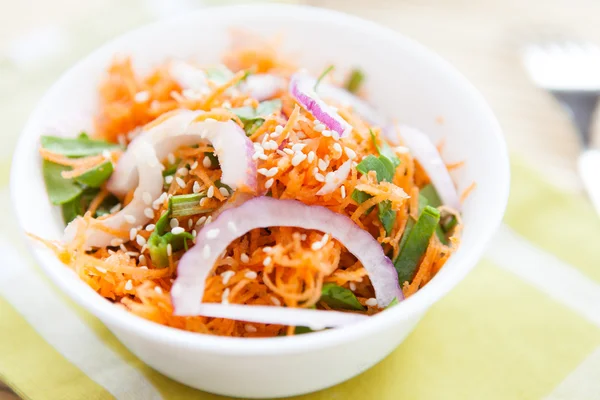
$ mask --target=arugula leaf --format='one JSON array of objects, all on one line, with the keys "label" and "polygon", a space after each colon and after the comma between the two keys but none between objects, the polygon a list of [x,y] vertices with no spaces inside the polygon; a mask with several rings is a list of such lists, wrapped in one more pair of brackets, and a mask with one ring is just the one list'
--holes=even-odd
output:
[{"label": "arugula leaf", "polygon": [[112,162],[107,160],[107,161],[92,168],[80,175],[74,178],[76,182],[80,183],[89,187],[98,188],[110,177],[113,172],[113,166]]},{"label": "arugula leaf", "polygon": [[440,213],[437,209],[430,206],[426,206],[416,222],[408,234],[406,239],[394,264],[398,273],[399,281],[401,285],[405,282],[413,279],[415,271],[429,244],[431,237],[434,233],[440,219]]},{"label": "arugula leaf", "polygon": [[396,155],[390,146],[384,141],[380,144],[378,144],[377,140],[374,133],[370,129],[371,138],[380,155],[380,159],[385,160],[393,166],[393,172],[400,164],[400,159]]},{"label": "arugula leaf", "polygon": [[319,76],[317,79],[313,88],[313,89],[316,93],[318,86],[324,77],[328,74],[335,68],[334,65],[329,65]]},{"label": "arugula leaf", "polygon": [[53,152],[69,157],[84,157],[98,154],[105,150],[111,151],[121,149],[120,145],[101,140],[91,140],[85,133],[81,133],[78,138],[67,138],[52,136],[41,136],[41,143],[42,147]]},{"label": "arugula leaf", "polygon": [[320,299],[322,301],[332,308],[336,309],[353,310],[366,310],[360,303],[352,291],[348,289],[332,283],[325,283],[322,288],[322,293]]},{"label": "arugula leaf", "polygon": [[42,170],[47,192],[50,200],[55,205],[61,205],[71,201],[80,195],[83,191],[82,187],[81,187],[71,179],[64,179],[61,174],[64,171],[69,171],[70,167],[63,166],[43,159]]},{"label": "arugula leaf", "polygon": [[372,155],[369,155],[360,162],[356,167],[359,172],[366,174],[371,171],[375,171],[376,173],[378,182],[384,181],[391,182],[393,178],[393,170],[390,170],[389,165],[383,164],[385,163],[381,161],[381,157],[379,158]]},{"label": "arugula leaf", "polygon": [[352,93],[356,93],[359,89],[365,77],[363,72],[359,69],[353,69],[345,85],[345,87],[348,91]]}]

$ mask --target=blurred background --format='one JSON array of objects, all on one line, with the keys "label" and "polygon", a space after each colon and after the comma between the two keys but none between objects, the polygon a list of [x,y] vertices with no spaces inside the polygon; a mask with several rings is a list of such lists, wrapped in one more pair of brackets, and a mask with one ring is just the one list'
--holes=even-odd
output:
[{"label": "blurred background", "polygon": [[[522,159],[563,193],[570,193],[575,200],[556,200],[543,218],[547,219],[563,207],[571,206],[584,212],[577,221],[588,223],[586,232],[598,232],[599,226],[584,196],[581,182],[576,171],[576,160],[580,149],[577,137],[567,115],[551,96],[531,83],[521,63],[520,49],[525,43],[552,38],[585,39],[600,45],[600,0],[420,0],[287,0],[286,3],[298,3],[329,8],[350,13],[378,22],[420,42],[448,60],[482,92],[496,114],[507,138],[513,163]],[[0,122],[0,185],[7,186],[11,155],[21,129],[36,103],[48,88],[68,67],[107,41],[137,26],[202,7],[220,4],[251,3],[252,1],[182,0],[0,0]],[[597,277],[597,260],[590,256],[598,253],[595,247],[581,252],[579,260],[566,249],[559,253],[560,257],[592,273],[585,273]],[[523,215],[530,215],[531,208],[518,213],[524,187],[530,185],[523,179],[524,184],[514,190],[508,217],[515,221]],[[535,231],[524,228],[517,231],[550,252],[553,247],[551,238],[541,240],[542,224],[538,224]],[[8,215],[10,209],[7,191],[3,190],[0,197],[0,205]],[[15,398],[8,388],[2,386],[0,373],[0,400]],[[596,356],[595,378],[600,370],[600,347]],[[543,335],[546,320],[532,328]],[[594,397],[565,396],[565,399],[600,398],[600,392]],[[522,173],[513,171],[513,178],[520,178]],[[555,320],[551,312],[547,312],[548,321]],[[532,208],[539,208],[540,202],[537,198]],[[544,372],[542,363],[538,363],[538,371]],[[514,229],[517,222],[507,221]],[[590,378],[580,382],[587,385]]]}]

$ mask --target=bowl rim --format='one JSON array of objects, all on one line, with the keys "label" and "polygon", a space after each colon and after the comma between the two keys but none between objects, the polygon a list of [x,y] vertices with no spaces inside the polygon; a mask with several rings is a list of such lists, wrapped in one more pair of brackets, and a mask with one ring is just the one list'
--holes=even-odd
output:
[{"label": "bowl rim", "polygon": [[[487,229],[479,234],[468,252],[464,252],[453,274],[432,281],[414,295],[402,302],[402,307],[395,307],[373,316],[361,323],[345,327],[302,335],[268,338],[242,338],[224,337],[185,331],[159,324],[142,318],[116,307],[94,292],[86,293],[79,287],[68,283],[56,269],[56,265],[64,266],[49,249],[44,248],[20,231],[45,273],[58,287],[77,303],[109,326],[151,339],[156,342],[197,348],[210,353],[233,355],[277,355],[304,352],[307,348],[316,349],[335,346],[366,337],[372,333],[386,329],[399,322],[419,316],[461,281],[474,265],[483,252],[486,245],[501,222],[508,199],[510,175],[507,147],[501,133],[500,125],[483,97],[471,83],[450,64],[435,53],[417,42],[391,29],[365,19],[337,11],[303,5],[277,4],[261,4],[256,5],[238,5],[201,8],[185,15],[158,21],[129,31],[111,40],[89,54],[63,73],[42,98],[28,118],[13,156],[10,184],[11,198],[19,223],[23,227],[22,217],[26,211],[16,197],[21,180],[18,166],[29,150],[25,138],[36,135],[33,124],[42,106],[63,81],[68,81],[71,74],[117,44],[141,33],[198,17],[207,18],[207,14],[216,18],[228,13],[263,12],[289,13],[344,22],[373,36],[386,36],[424,57],[458,83],[479,105],[480,111],[493,129],[486,133],[494,143],[503,165],[498,165],[499,180],[496,187],[499,196],[495,209],[489,209]],[[448,262],[458,262],[452,258]]]}]

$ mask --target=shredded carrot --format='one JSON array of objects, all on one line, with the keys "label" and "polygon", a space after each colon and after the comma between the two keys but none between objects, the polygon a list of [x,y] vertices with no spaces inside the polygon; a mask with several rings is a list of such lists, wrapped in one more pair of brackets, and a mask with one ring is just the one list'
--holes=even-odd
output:
[{"label": "shredded carrot", "polygon": [[464,191],[463,191],[460,197],[461,204],[463,202],[464,202],[476,187],[476,182],[471,183]]}]

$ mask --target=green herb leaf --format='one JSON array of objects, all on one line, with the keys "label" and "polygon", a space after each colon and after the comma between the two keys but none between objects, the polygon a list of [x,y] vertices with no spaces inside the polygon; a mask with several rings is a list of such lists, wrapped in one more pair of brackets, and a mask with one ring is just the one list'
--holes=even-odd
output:
[{"label": "green herb leaf", "polygon": [[396,155],[390,146],[384,141],[380,144],[378,144],[377,140],[374,133],[370,129],[371,138],[380,155],[380,159],[385,160],[387,163],[392,165],[392,177],[394,174],[395,170],[400,164],[400,159]]},{"label": "green herb leaf", "polygon": [[[350,197],[358,204],[362,204],[365,201],[371,198],[372,196],[364,192],[354,189]],[[374,208],[374,206],[365,211],[364,215],[368,215]]]},{"label": "green herb leaf", "polygon": [[394,226],[396,218],[396,211],[391,209],[391,202],[388,200],[378,203],[378,212],[379,210],[378,216],[386,232],[386,235],[390,235]]},{"label": "green herb leaf", "polygon": [[85,133],[81,133],[78,138],[67,138],[52,136],[41,136],[41,143],[42,147],[53,152],[69,157],[82,157],[94,155],[102,153],[102,151],[107,150],[109,151],[121,149],[120,145],[101,140],[91,140]]},{"label": "green herb leaf", "polygon": [[372,155],[369,155],[360,162],[356,167],[359,172],[366,174],[371,171],[375,171],[376,173],[378,182],[386,181],[391,182],[393,178],[393,170],[390,170],[389,165],[384,164],[381,160],[382,157],[378,158]]},{"label": "green herb leaf", "polygon": [[64,166],[45,160],[44,160],[42,165],[44,181],[45,181],[46,188],[50,201],[55,205],[61,205],[69,202],[76,198],[83,192],[83,188],[71,179],[64,179],[61,174],[64,171],[70,171],[69,167]]},{"label": "green herb leaf", "polygon": [[70,201],[62,204],[62,213],[63,219],[65,224],[67,224],[74,220],[78,216],[83,215],[84,211],[82,205],[82,196],[81,194],[76,197]]},{"label": "green herb leaf", "polygon": [[113,172],[113,165],[111,161],[107,161],[103,163],[92,168],[80,175],[74,178],[77,182],[85,185],[89,187],[98,188],[110,177]]},{"label": "green herb leaf", "polygon": [[264,123],[266,117],[281,109],[282,104],[280,99],[260,102],[256,109],[249,106],[247,106],[229,109],[238,116],[244,125],[244,129],[249,137],[251,135]]},{"label": "green herb leaf", "polygon": [[325,283],[322,288],[322,293],[320,299],[322,301],[332,308],[336,309],[353,310],[366,310],[360,303],[352,291],[332,283]]},{"label": "green herb leaf", "polygon": [[233,72],[229,70],[226,66],[222,65],[218,65],[216,66],[207,68],[206,71],[207,78],[219,85],[223,84],[229,81],[233,76]]},{"label": "green herb leaf", "polygon": [[345,85],[345,87],[348,91],[352,93],[356,93],[359,89],[365,77],[363,72],[359,69],[353,69]]},{"label": "green herb leaf", "polygon": [[256,132],[256,130],[262,126],[265,120],[261,118],[253,120],[252,120],[248,122],[244,123],[244,132],[245,130],[247,136],[250,136]]},{"label": "green herb leaf", "polygon": [[328,74],[335,68],[334,65],[330,65],[321,73],[317,79],[313,88],[313,89],[316,93],[318,86],[324,77]]},{"label": "green herb leaf", "polygon": [[437,209],[430,206],[426,206],[416,223],[409,232],[406,240],[394,264],[399,276],[399,281],[401,285],[405,282],[412,280],[417,267],[427,248],[432,235],[433,235],[440,219],[440,213]]}]

